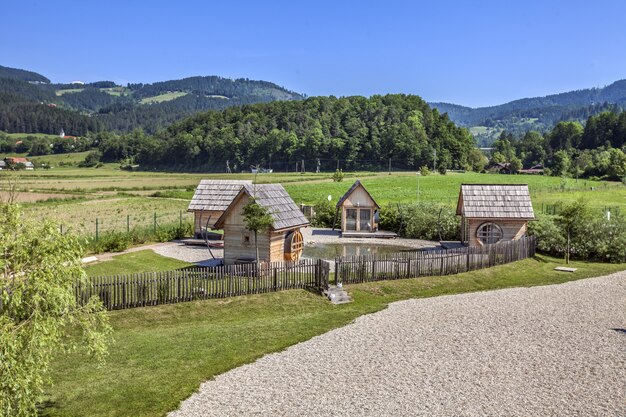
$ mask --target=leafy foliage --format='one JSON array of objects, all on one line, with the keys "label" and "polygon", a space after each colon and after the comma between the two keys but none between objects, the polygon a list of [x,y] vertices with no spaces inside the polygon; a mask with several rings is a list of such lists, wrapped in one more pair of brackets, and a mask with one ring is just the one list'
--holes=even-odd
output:
[{"label": "leafy foliage", "polygon": [[[20,216],[19,207],[4,203],[0,208],[0,239],[1,251],[0,266],[2,270],[0,277],[0,364],[0,416],[28,416],[36,414],[35,404],[45,384],[50,361],[56,353],[81,347],[102,359],[106,353],[107,339],[111,330],[98,297],[90,299],[83,307],[77,304],[74,285],[81,282],[87,286],[81,264],[82,248],[75,237],[60,234],[56,226],[47,221],[35,223],[25,222]],[[77,333],[82,335],[82,340],[66,338]]]},{"label": "leafy foliage", "polygon": [[336,98],[332,97],[315,97],[300,101],[275,102],[232,108],[219,112],[209,112],[197,115],[172,126],[163,133],[144,143],[137,154],[136,160],[140,165],[174,169],[192,166],[204,171],[221,170],[226,159],[238,169],[252,165],[270,165],[275,169],[286,170],[297,162],[305,160],[308,166],[314,166],[319,157],[322,170],[335,170],[338,159],[345,169],[374,169],[387,166],[389,158],[393,159],[395,168],[414,169],[430,161],[433,149],[437,150],[438,162],[449,168],[461,168],[466,165],[468,152],[474,145],[473,139],[467,130],[456,127],[447,117],[431,110],[420,97],[407,95],[387,95],[385,96]]},{"label": "leafy foliage", "polygon": [[343,170],[339,169],[337,169],[333,174],[332,178],[334,182],[342,182],[344,178],[344,175]]},{"label": "leafy foliage", "polygon": [[[314,205],[315,216],[311,222],[312,226],[317,227],[324,227],[326,228],[333,227],[333,223],[335,219],[336,211],[336,207],[327,200],[323,199]],[[337,222],[339,224],[341,220],[338,217]]]},{"label": "leafy foliage", "polygon": [[615,263],[626,262],[626,218],[618,214],[614,214],[609,217],[601,212],[591,210],[585,201],[578,201],[563,206],[559,214],[555,216],[544,215],[539,217],[538,221],[529,223],[529,233],[538,237],[538,249],[543,252],[556,255],[567,256],[567,239],[568,233],[570,238],[570,251],[572,258],[584,260],[595,260]]},{"label": "leafy foliage", "polygon": [[445,204],[429,202],[422,202],[406,205],[387,205],[382,207],[380,211],[380,228],[385,230],[400,231],[401,236],[409,238],[431,240],[458,240],[460,237],[460,221],[451,207]]}]

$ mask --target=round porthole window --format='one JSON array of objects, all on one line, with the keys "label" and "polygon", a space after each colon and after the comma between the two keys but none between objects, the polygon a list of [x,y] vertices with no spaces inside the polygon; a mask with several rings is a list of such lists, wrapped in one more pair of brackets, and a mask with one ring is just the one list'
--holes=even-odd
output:
[{"label": "round porthole window", "polygon": [[499,242],[503,237],[503,233],[501,227],[495,223],[491,222],[487,222],[480,225],[477,231],[477,239],[484,244],[491,244]]}]

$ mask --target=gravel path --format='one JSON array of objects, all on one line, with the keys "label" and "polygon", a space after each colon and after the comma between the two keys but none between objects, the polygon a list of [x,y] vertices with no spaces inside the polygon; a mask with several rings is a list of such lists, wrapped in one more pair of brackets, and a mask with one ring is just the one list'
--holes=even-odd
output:
[{"label": "gravel path", "polygon": [[213,266],[219,264],[223,258],[223,249],[212,248],[211,250],[216,259],[211,258],[211,255],[206,246],[189,246],[179,242],[171,242],[170,245],[153,248],[154,252],[160,255],[192,263],[196,263],[201,266]]},{"label": "gravel path", "polygon": [[230,371],[202,384],[199,392],[184,401],[171,417],[243,415],[305,415],[310,416],[343,415],[392,416],[409,415],[482,416],[589,415],[626,416],[626,272],[620,272],[609,276],[544,287],[522,288],[404,301],[391,304],[386,310],[359,318],[353,323]]}]

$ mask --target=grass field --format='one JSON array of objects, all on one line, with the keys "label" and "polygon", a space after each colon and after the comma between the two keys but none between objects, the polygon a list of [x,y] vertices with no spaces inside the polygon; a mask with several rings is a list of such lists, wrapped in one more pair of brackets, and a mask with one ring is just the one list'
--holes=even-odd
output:
[{"label": "grass field", "polygon": [[161,256],[150,250],[144,250],[116,256],[111,260],[104,261],[84,268],[88,276],[101,276],[108,275],[125,274],[133,272],[149,272],[168,271],[195,265],[193,264],[177,260],[172,258]]},{"label": "grass field", "polygon": [[160,95],[149,97],[144,98],[140,100],[140,104],[146,104],[159,103],[173,100],[177,98],[182,97],[189,93],[183,92],[169,92]]},{"label": "grass field", "polygon": [[75,88],[73,89],[64,89],[58,90],[55,92],[57,96],[61,96],[65,94],[69,94],[82,92],[85,89],[83,88]]},{"label": "grass field", "polygon": [[41,138],[45,138],[54,139],[58,138],[58,134],[33,133],[5,133],[9,136],[7,137],[13,138],[17,140],[19,140],[29,136]]},{"label": "grass field", "polygon": [[[34,218],[49,217],[63,224],[65,231],[70,227],[80,233],[95,233],[95,219],[99,218],[99,231],[111,230],[126,231],[128,215],[131,226],[152,226],[155,211],[159,226],[179,222],[181,210],[185,220],[192,219],[186,210],[195,188],[202,178],[255,180],[254,174],[210,174],[155,172],[132,172],[120,170],[117,164],[107,164],[100,168],[59,167],[61,162],[76,163],[84,159],[86,153],[39,156],[32,159],[50,162],[55,169],[18,172],[18,187],[24,193],[22,201],[34,201],[38,199],[37,194],[45,195],[52,193],[80,195],[82,200],[63,202],[46,202],[27,204],[25,208],[27,215]],[[420,201],[435,201],[454,206],[457,200],[461,183],[529,183],[535,211],[541,212],[543,206],[583,199],[596,209],[615,208],[626,210],[626,188],[620,183],[567,179],[564,183],[561,178],[539,176],[466,173],[451,173],[444,175],[417,176],[414,172],[397,172],[392,174],[377,172],[347,172],[343,182],[332,182],[330,173],[278,173],[257,175],[256,180],[260,183],[282,183],[297,204],[314,204],[330,196],[333,205],[358,177],[381,205],[418,201],[418,185]],[[11,175],[0,171],[0,183],[3,175]]]},{"label": "grass field", "polygon": [[561,263],[552,257],[538,257],[490,269],[443,277],[434,277],[351,285],[346,288],[354,299],[353,303],[334,306],[318,295],[299,290],[218,300],[200,301],[119,311],[109,313],[114,330],[115,341],[110,350],[110,356],[104,366],[98,367],[87,357],[74,353],[59,355],[53,363],[52,378],[55,384],[46,390],[41,411],[42,416],[160,416],[176,408],[180,402],[197,390],[200,383],[228,370],[335,328],[348,324],[356,317],[384,309],[391,301],[511,287],[555,284],[577,279],[608,274],[626,268],[622,265],[573,262],[571,266],[579,268],[574,274],[559,273],[552,269]]},{"label": "grass field", "polygon": [[184,200],[147,198],[143,197],[105,197],[76,201],[72,200],[36,203],[24,205],[24,216],[28,218],[38,218],[43,215],[53,219],[62,226],[64,231],[72,232],[82,235],[95,235],[96,225],[96,219],[98,219],[98,229],[100,233],[108,231],[125,231],[129,228],[140,227],[146,228],[153,227],[155,212],[157,219],[157,226],[171,225],[180,222],[181,216],[183,221],[193,222],[192,214],[186,212],[189,202]]},{"label": "grass field", "polygon": [[[89,151],[79,152],[63,154],[54,154],[35,156],[29,156],[24,153],[0,154],[0,160],[10,156],[17,157],[24,157],[31,161],[37,165],[43,162],[49,163],[54,168],[58,168],[61,162],[68,164],[76,165],[84,160]],[[25,178],[37,178],[45,173],[47,171],[42,169],[38,169],[34,171],[20,172],[18,176]],[[81,168],[81,172],[87,173],[88,172]],[[55,176],[56,170],[52,176]]]}]

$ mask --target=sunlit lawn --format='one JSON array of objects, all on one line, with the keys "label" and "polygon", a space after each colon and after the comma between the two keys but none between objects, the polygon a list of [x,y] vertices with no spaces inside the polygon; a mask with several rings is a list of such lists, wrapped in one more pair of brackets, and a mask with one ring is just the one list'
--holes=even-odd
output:
[{"label": "sunlit lawn", "polygon": [[354,299],[353,303],[335,306],[316,294],[300,290],[238,297],[220,300],[208,300],[110,312],[115,339],[108,362],[99,369],[89,358],[76,354],[61,355],[54,362],[52,376],[55,384],[45,392],[43,416],[159,416],[178,407],[179,402],[197,390],[201,382],[240,365],[251,362],[263,355],[280,350],[334,328],[348,324],[358,316],[383,309],[391,302],[406,299],[520,286],[546,285],[605,274],[624,269],[626,265],[573,262],[572,266],[580,269],[574,274],[553,271],[554,267],[561,264],[560,260],[544,256],[490,269],[443,277],[432,277],[351,285],[346,288]]}]

